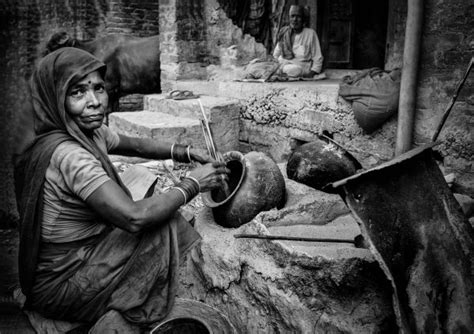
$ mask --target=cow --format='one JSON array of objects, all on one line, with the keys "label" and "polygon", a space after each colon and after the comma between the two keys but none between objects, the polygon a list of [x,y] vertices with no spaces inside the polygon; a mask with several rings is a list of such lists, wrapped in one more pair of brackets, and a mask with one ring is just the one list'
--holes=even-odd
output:
[{"label": "cow", "polygon": [[159,36],[139,37],[123,34],[110,34],[91,40],[81,40],[71,37],[67,32],[61,31],[52,35],[47,43],[45,51],[42,53],[45,55],[62,47],[75,47],[87,51],[95,56],[107,65],[107,70],[105,79],[106,85],[106,89],[109,95],[109,104],[113,110],[117,110],[120,97],[130,94],[142,94],[161,93],[160,74],[161,76],[160,63]]}]

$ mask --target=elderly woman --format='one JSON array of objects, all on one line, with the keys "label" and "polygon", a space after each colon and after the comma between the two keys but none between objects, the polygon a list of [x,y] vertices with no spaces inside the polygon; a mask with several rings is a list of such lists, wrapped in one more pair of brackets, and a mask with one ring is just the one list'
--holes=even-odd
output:
[{"label": "elderly woman", "polygon": [[[177,144],[173,145],[148,139],[127,137],[113,132],[103,124],[108,100],[104,85],[105,65],[87,52],[74,48],[63,48],[52,53],[41,60],[30,81],[32,111],[34,119],[34,139],[15,162],[15,179],[20,219],[20,237],[19,266],[21,287],[26,299],[25,307],[48,318],[77,322],[93,323],[109,311],[117,312],[129,322],[145,326],[164,318],[172,308],[177,286],[177,272],[180,258],[199,240],[199,236],[179,212],[179,208],[201,192],[220,187],[227,178],[227,170],[223,164],[211,161],[201,151]],[[193,170],[178,185],[167,192],[136,201],[132,200],[108,157],[110,153],[156,159],[174,159],[181,162],[197,161],[203,164]]]},{"label": "elderly woman", "polygon": [[308,17],[304,7],[296,5],[291,5],[289,12],[290,22],[289,26],[283,27],[273,54],[280,64],[280,73],[289,77],[314,77],[322,72],[323,58],[319,41],[317,34],[313,29],[305,27]]}]

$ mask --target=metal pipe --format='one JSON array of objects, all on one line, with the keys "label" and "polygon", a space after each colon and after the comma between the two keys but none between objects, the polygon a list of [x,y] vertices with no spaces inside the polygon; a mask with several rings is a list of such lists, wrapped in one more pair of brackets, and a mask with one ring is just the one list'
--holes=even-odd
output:
[{"label": "metal pipe", "polygon": [[422,30],[423,12],[423,0],[408,0],[407,20],[406,24],[402,71],[400,89],[398,119],[397,133],[395,155],[399,155],[411,149],[414,125],[416,105],[417,79]]},{"label": "metal pipe", "polygon": [[325,238],[318,238],[304,237],[286,236],[272,235],[250,234],[235,234],[233,238],[253,238],[257,239],[276,240],[299,241],[312,242],[345,243],[349,243],[354,244],[356,240],[352,239],[347,239]]}]

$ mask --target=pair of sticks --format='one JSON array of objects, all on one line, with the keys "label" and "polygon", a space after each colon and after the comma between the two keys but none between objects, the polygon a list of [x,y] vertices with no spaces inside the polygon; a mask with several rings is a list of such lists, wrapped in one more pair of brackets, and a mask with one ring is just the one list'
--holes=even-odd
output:
[{"label": "pair of sticks", "polygon": [[224,160],[222,154],[217,150],[212,134],[209,124],[209,120],[205,113],[204,108],[199,98],[198,101],[202,115],[201,124],[207,149],[211,157],[217,161],[223,162]]},{"label": "pair of sticks", "polygon": [[[200,99],[197,100],[199,104],[201,113],[202,114],[201,125],[203,132],[206,146],[209,153],[212,158],[217,161],[221,162],[225,162],[223,156],[217,149],[213,138],[211,129],[209,123],[210,123],[209,119],[206,115],[205,111]],[[223,180],[223,190],[227,198],[230,194],[229,186],[225,180]]]}]

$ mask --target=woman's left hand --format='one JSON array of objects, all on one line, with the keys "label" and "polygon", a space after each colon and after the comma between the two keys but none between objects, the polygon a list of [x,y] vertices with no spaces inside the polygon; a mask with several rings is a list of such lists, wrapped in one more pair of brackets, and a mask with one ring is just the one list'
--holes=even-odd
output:
[{"label": "woman's left hand", "polygon": [[190,148],[190,151],[189,151],[192,161],[194,161],[198,162],[202,164],[206,164],[206,163],[214,161],[215,160],[211,158],[207,150],[202,149]]}]

